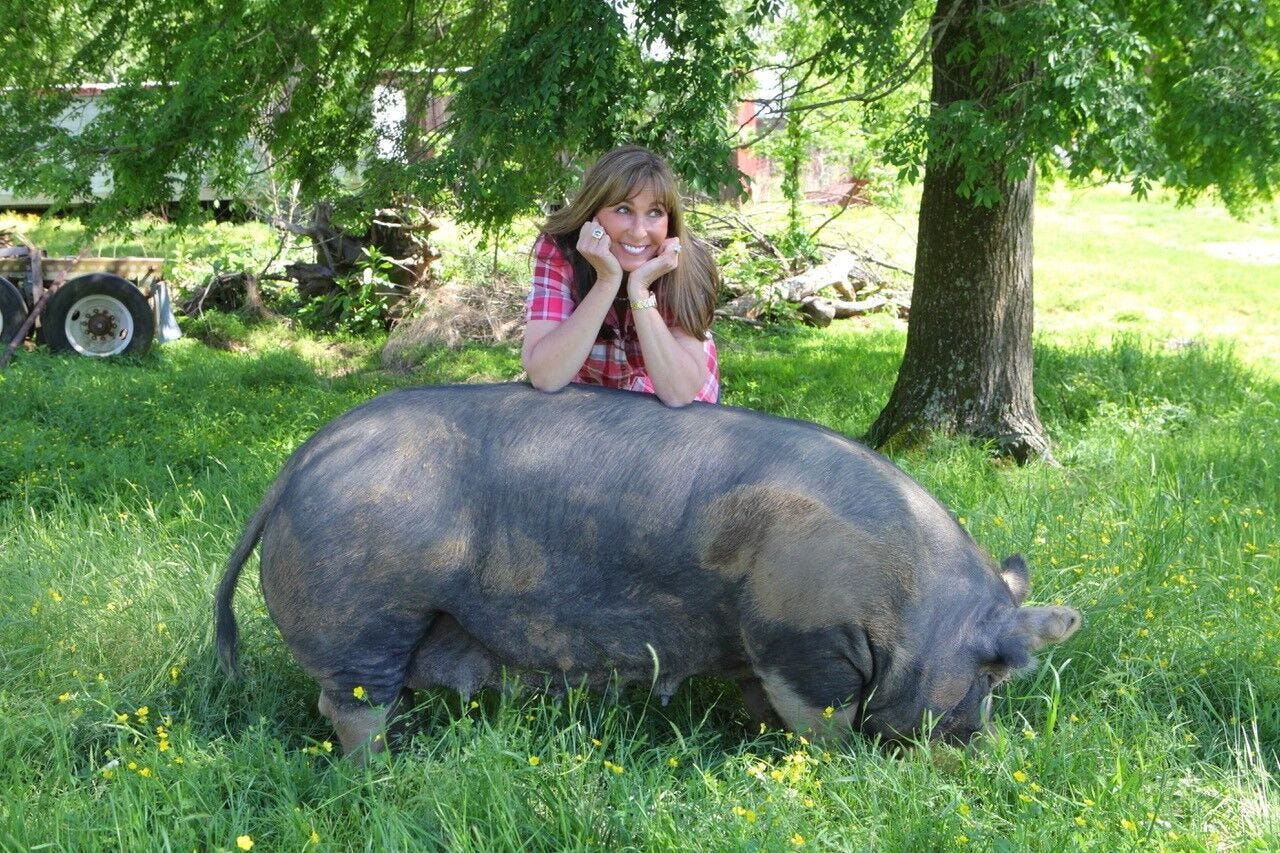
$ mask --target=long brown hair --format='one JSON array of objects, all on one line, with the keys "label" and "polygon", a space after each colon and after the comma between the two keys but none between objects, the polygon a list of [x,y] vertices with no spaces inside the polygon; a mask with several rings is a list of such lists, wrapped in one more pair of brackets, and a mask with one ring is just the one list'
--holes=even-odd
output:
[{"label": "long brown hair", "polygon": [[718,271],[708,245],[685,229],[676,178],[664,160],[643,146],[625,145],[607,152],[594,162],[584,175],[577,193],[568,205],[550,214],[541,227],[542,232],[552,239],[573,268],[573,296],[577,304],[596,282],[596,271],[577,251],[576,246],[581,227],[601,209],[630,199],[648,185],[668,213],[668,237],[680,238],[681,254],[677,269],[660,277],[651,288],[664,315],[671,316],[678,327],[700,340],[711,325],[719,281]]}]

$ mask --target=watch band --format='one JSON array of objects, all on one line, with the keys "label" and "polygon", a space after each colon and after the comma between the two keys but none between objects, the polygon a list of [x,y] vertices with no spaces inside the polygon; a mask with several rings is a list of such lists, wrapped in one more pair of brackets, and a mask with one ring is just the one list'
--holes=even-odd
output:
[{"label": "watch band", "polygon": [[629,304],[632,311],[637,311],[649,308],[656,308],[657,304],[657,300],[655,295],[651,294],[646,299],[640,300],[630,300]]}]

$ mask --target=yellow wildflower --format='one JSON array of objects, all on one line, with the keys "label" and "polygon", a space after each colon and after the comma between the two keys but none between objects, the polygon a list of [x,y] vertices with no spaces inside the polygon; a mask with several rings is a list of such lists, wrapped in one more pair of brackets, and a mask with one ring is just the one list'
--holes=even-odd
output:
[{"label": "yellow wildflower", "polygon": [[352,695],[358,700],[363,700],[366,696],[366,692],[364,686],[358,685],[352,690]]},{"label": "yellow wildflower", "polygon": [[795,833],[791,838],[792,844],[797,847],[803,846],[805,844],[805,840],[804,836],[799,833]]},{"label": "yellow wildflower", "polygon": [[313,845],[318,845],[320,842],[320,837],[317,832],[313,830],[310,835],[309,842]]},{"label": "yellow wildflower", "polygon": [[1025,772],[1021,770],[1016,770],[1012,775],[1013,779],[1020,784],[1025,783],[1028,777]]},{"label": "yellow wildflower", "polygon": [[244,851],[250,851],[254,845],[254,842],[250,835],[246,835],[237,836],[236,843],[237,847]]},{"label": "yellow wildflower", "polygon": [[528,763],[532,766],[538,766],[541,761],[540,757],[536,755],[530,755],[528,758]]},{"label": "yellow wildflower", "polygon": [[831,719],[834,714],[835,710],[833,706],[827,706],[822,713],[822,717],[825,719]]},{"label": "yellow wildflower", "polygon": [[678,766],[679,762],[677,758],[673,757],[669,757],[667,762],[670,767],[674,768]]}]

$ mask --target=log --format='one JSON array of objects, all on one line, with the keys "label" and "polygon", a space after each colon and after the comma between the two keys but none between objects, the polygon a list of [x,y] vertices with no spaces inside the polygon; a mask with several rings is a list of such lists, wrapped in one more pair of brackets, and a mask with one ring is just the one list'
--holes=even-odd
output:
[{"label": "log", "polygon": [[850,277],[859,266],[857,257],[846,251],[841,251],[832,256],[829,260],[798,274],[775,283],[772,287],[776,288],[787,301],[802,301],[826,288],[848,283]]},{"label": "log", "polygon": [[829,326],[836,314],[832,301],[824,298],[815,296],[807,298],[800,303],[798,310],[806,323],[819,327]]},{"label": "log", "polygon": [[835,319],[844,319],[855,316],[861,316],[883,308],[889,304],[889,300],[882,296],[873,296],[866,299],[853,301],[841,300],[831,300]]}]

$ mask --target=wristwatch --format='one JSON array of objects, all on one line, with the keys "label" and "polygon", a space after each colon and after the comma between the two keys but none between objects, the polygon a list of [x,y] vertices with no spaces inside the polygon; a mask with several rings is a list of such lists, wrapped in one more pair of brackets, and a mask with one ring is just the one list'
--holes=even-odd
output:
[{"label": "wristwatch", "polygon": [[640,300],[633,299],[628,302],[633,312],[649,308],[656,308],[657,304],[656,295],[650,294],[647,298]]}]

